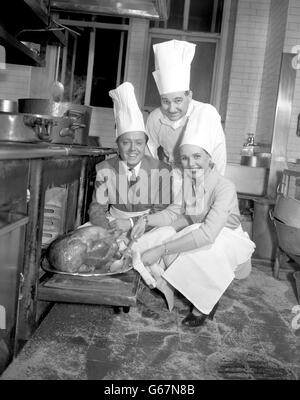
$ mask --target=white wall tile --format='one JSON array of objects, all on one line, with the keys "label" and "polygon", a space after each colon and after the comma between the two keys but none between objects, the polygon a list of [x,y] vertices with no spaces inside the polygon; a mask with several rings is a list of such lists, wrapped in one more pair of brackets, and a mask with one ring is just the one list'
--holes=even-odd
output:
[{"label": "white wall tile", "polygon": [[[296,136],[296,131],[298,115],[300,112],[300,70],[297,70],[296,75],[296,80],[293,103],[292,108],[292,114],[290,124],[289,137],[288,141],[287,156],[290,159],[300,158],[300,137]],[[300,45],[300,0],[290,0],[289,4],[287,25],[285,41],[284,46],[284,51],[290,53],[295,45]]]},{"label": "white wall tile", "polygon": [[17,100],[18,98],[29,97],[30,85],[31,67],[11,64],[6,64],[6,69],[0,69],[0,98],[2,99]]},{"label": "white wall tile", "polygon": [[262,78],[264,58],[267,36],[267,29],[269,14],[270,0],[264,0],[259,2],[248,0],[240,0],[238,6],[231,73],[227,111],[225,125],[225,129],[228,157],[228,162],[239,163],[240,159],[240,152],[247,133],[255,131],[258,111]]}]

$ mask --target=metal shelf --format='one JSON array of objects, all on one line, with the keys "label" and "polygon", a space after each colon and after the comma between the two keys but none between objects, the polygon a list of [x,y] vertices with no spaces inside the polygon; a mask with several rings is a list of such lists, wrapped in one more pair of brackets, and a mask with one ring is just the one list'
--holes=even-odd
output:
[{"label": "metal shelf", "polygon": [[[29,65],[32,66],[44,66],[44,61],[45,55],[43,50],[47,44],[54,44],[65,45],[66,41],[64,33],[59,30],[53,30],[54,25],[51,17],[40,1],[36,0],[11,0],[0,3],[0,44],[4,46],[6,50],[6,63]],[[39,55],[21,42],[29,42],[41,44],[41,51]]]},{"label": "metal shelf", "polygon": [[4,28],[0,26],[0,43],[5,47],[6,51],[6,62],[13,64],[19,64],[35,66],[39,66],[41,67],[45,65],[44,57],[39,56],[22,43],[14,38],[15,37],[8,33]]}]

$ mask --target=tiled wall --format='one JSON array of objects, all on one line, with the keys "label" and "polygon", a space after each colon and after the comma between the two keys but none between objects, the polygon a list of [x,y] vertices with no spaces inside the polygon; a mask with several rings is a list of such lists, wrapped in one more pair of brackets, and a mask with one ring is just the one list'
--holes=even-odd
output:
[{"label": "tiled wall", "polygon": [[31,97],[36,98],[51,98],[51,86],[54,80],[55,48],[55,46],[49,46],[47,51],[46,60],[46,67],[34,67],[12,64],[6,64],[6,69],[0,69],[0,98],[3,99],[17,100],[19,98],[27,98]]},{"label": "tiled wall", "polygon": [[272,140],[272,135],[277,95],[278,83],[280,70],[281,56],[283,51],[285,35],[287,16],[289,1],[287,0],[271,0],[269,24],[268,28],[266,49],[265,56],[260,100],[258,117],[255,135],[255,142],[271,144]]},{"label": "tiled wall", "polygon": [[127,63],[125,71],[125,79],[133,84],[135,88],[135,94],[138,102],[141,106],[142,100],[142,95],[145,82],[147,78],[144,72],[146,67],[145,63],[147,54],[148,32],[149,24],[148,20],[146,20],[135,18],[136,19],[131,19],[127,52],[128,52]]},{"label": "tiled wall", "polygon": [[113,109],[105,108],[93,107],[92,114],[90,129],[89,134],[93,136],[99,136],[100,142],[103,147],[115,147],[115,124],[113,112]]},{"label": "tiled wall", "polygon": [[238,7],[233,53],[230,81],[228,102],[225,126],[225,131],[227,143],[228,162],[235,163],[239,163],[240,159],[240,152],[246,136],[250,132],[255,132],[256,126],[261,87],[266,44],[270,5],[270,0],[263,0],[259,1],[251,0],[239,0]]},{"label": "tiled wall", "polygon": [[26,66],[22,66],[10,64],[6,64],[6,69],[0,69],[0,98],[3,99],[16,100],[23,97],[29,97],[30,89],[31,67]]},{"label": "tiled wall", "polygon": [[[300,0],[290,0],[289,3],[287,23],[286,33],[284,47],[284,52],[291,53],[294,46],[298,45],[300,50]],[[295,86],[294,97],[290,127],[288,146],[287,153],[288,159],[293,159],[300,158],[300,137],[296,137],[296,130],[298,114],[300,113],[300,70],[297,68],[296,78],[296,82]],[[298,66],[300,69],[300,64]]]}]

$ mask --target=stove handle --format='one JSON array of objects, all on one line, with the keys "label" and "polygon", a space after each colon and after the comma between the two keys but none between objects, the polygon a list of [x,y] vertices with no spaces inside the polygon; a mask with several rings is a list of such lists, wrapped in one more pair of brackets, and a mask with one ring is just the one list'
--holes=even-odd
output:
[{"label": "stove handle", "polygon": [[74,118],[77,120],[81,118],[82,117],[84,117],[84,113],[81,112],[77,110],[70,109],[64,114],[67,116],[71,118],[73,117]]},{"label": "stove handle", "polygon": [[84,124],[76,123],[72,123],[70,127],[70,128],[74,130],[82,128],[84,128],[87,126]]},{"label": "stove handle", "polygon": [[61,129],[59,133],[60,138],[61,137],[65,137],[69,136],[74,139],[75,135],[74,129],[73,131],[70,126],[65,128]]}]

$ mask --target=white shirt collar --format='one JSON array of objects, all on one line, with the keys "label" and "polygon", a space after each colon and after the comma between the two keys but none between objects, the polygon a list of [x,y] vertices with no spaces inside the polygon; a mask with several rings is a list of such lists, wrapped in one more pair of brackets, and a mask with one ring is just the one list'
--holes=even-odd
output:
[{"label": "white shirt collar", "polygon": [[168,125],[169,126],[175,130],[180,127],[184,125],[186,121],[187,117],[189,117],[193,109],[193,100],[191,100],[186,113],[182,118],[176,121],[172,121],[161,112],[160,120],[162,124]]},{"label": "white shirt collar", "polygon": [[[130,168],[125,161],[121,160],[121,164],[123,165],[126,172],[126,174],[129,181],[132,174],[132,172],[128,169]],[[138,176],[141,165],[141,161],[133,168],[135,172],[135,175]]]}]

